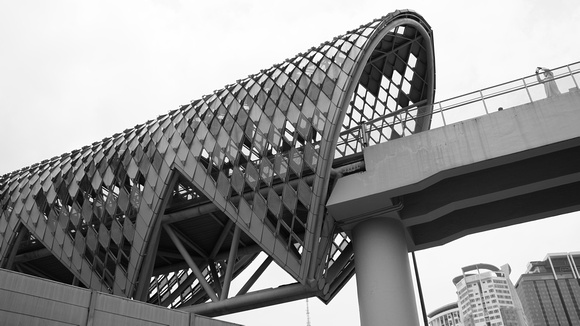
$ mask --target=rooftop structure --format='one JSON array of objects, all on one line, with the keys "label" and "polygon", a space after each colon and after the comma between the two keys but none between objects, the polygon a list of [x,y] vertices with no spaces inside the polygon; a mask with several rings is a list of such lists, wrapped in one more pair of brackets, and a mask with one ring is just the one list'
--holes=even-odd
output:
[{"label": "rooftop structure", "polygon": [[461,318],[460,316],[458,304],[454,302],[439,308],[428,314],[429,322],[429,326],[462,326]]},{"label": "rooftop structure", "polygon": [[550,253],[541,261],[533,261],[529,263],[526,273],[521,275],[515,286],[520,298],[530,326],[549,325],[576,325],[580,323],[580,251],[571,253]]},{"label": "rooftop structure", "polygon": [[462,268],[462,275],[455,277],[453,282],[457,289],[459,311],[464,326],[525,326],[527,325],[522,308],[514,288],[509,278],[511,268],[507,265],[503,265],[500,269],[492,265],[486,264],[476,264]]}]

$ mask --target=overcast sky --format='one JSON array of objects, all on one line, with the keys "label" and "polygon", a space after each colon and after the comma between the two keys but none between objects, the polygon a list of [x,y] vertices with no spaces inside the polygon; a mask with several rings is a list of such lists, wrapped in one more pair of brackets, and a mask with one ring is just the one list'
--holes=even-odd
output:
[{"label": "overcast sky", "polygon": [[[556,67],[580,60],[580,6],[577,1],[481,1],[476,3],[463,1],[194,1],[0,1],[0,175],[79,148],[156,117],[246,76],[260,71],[369,21],[397,9],[412,9],[424,16],[434,30],[437,88],[436,99],[440,100],[531,74],[537,66]],[[480,262],[498,265],[509,263],[513,270],[511,281],[516,282],[529,260],[541,260],[549,252],[580,251],[580,213],[576,213],[466,237],[444,246],[418,252],[417,257],[428,312],[455,300],[455,290],[451,282],[463,266]],[[359,325],[354,278],[327,307],[315,299],[310,299],[311,325]],[[299,302],[222,317],[227,320],[251,326],[271,325],[274,317],[277,325],[306,325],[304,300]],[[272,278],[282,277],[273,271]]]}]

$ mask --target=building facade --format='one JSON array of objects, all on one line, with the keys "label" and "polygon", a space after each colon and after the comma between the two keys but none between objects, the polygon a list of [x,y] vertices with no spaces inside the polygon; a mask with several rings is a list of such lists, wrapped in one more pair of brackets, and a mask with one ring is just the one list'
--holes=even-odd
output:
[{"label": "building facade", "polygon": [[564,253],[548,254],[542,261],[533,261],[529,263],[526,273],[521,276],[516,284],[516,289],[521,301],[530,326],[555,325],[580,325],[580,252]]},{"label": "building facade", "polygon": [[504,265],[500,269],[492,265],[484,264],[478,264],[464,267],[462,275],[455,277],[453,280],[457,290],[458,302],[458,307],[461,320],[464,326],[518,326],[527,325],[525,316],[517,294],[514,287],[509,278],[510,270],[509,265]]},{"label": "building facade", "polygon": [[463,326],[461,319],[459,310],[457,302],[453,302],[433,311],[428,315],[429,319],[429,326]]}]

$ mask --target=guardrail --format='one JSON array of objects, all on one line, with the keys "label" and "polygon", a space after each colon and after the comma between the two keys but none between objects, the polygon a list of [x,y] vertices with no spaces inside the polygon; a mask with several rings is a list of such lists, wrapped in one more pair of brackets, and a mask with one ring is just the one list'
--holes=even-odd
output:
[{"label": "guardrail", "polygon": [[[545,84],[550,82],[546,81],[539,82],[535,74],[497,85],[448,99],[434,103],[433,112],[433,119],[431,124],[431,128],[438,127],[491,113],[504,108],[508,108],[525,104],[544,99],[548,97],[545,90]],[[571,63],[551,70],[554,76],[553,81],[557,86],[560,93],[565,93],[570,91],[579,90],[579,85],[575,75],[580,73],[580,62]],[[551,96],[558,96],[554,94]]]},{"label": "guardrail", "polygon": [[[551,96],[558,96],[558,94],[546,94],[546,84],[552,82],[557,86],[558,91],[562,94],[572,91],[580,91],[579,82],[574,75],[580,74],[580,61],[573,63],[552,69],[553,78],[539,80],[535,74],[440,101],[433,103],[433,110],[427,110],[420,102],[364,123],[355,128],[342,131],[337,146],[350,147],[353,154],[364,147],[382,142],[380,137],[373,137],[373,135],[391,135],[390,140],[411,134],[416,122],[431,115],[431,122],[430,129],[433,129],[505,109],[541,100]],[[428,114],[418,114],[418,112],[431,112]],[[543,79],[544,75],[540,73]]]}]

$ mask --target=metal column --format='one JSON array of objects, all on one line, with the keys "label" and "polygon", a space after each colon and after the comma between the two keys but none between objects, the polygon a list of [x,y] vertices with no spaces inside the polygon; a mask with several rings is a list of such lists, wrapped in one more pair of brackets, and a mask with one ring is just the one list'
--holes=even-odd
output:
[{"label": "metal column", "polygon": [[401,222],[395,218],[382,217],[371,219],[361,222],[354,227],[352,231],[355,260],[357,287],[361,326],[396,325],[419,326],[419,322],[409,261],[404,228]]}]

